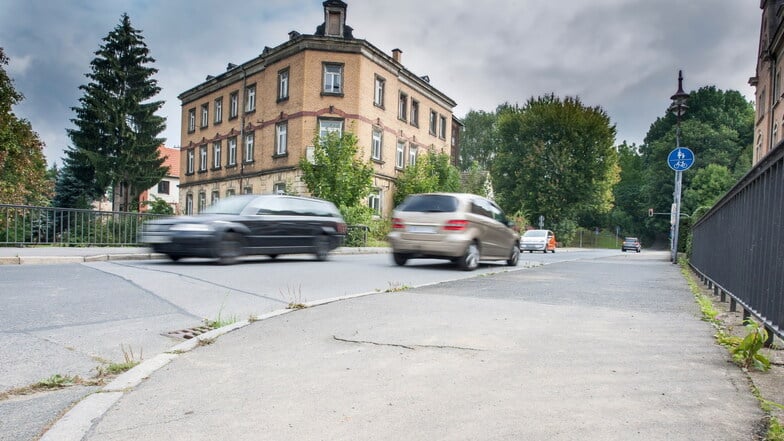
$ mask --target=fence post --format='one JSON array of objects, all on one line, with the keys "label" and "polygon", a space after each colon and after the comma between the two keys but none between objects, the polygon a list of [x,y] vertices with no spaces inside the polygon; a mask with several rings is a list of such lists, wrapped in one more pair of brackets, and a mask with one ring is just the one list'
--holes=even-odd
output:
[{"label": "fence post", "polygon": [[737,303],[735,299],[731,297],[730,302],[730,312],[736,312],[737,307]]},{"label": "fence post", "polygon": [[719,292],[718,286],[714,284],[713,289],[713,295],[716,296],[718,295],[718,290]]},{"label": "fence post", "polygon": [[726,302],[726,292],[723,290],[721,290],[720,293],[720,301],[722,302]]}]

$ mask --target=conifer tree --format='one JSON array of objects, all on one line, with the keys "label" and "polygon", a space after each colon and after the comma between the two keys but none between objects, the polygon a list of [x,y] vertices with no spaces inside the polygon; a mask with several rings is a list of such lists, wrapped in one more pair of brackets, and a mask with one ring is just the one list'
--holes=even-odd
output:
[{"label": "conifer tree", "polygon": [[165,128],[165,119],[154,114],[163,106],[163,101],[151,101],[161,90],[153,76],[158,70],[148,66],[155,61],[150,55],[140,31],[133,28],[127,14],[123,14],[119,25],[105,37],[91,64],[91,72],[85,75],[91,81],[79,88],[85,93],[80,99],[80,106],[72,108],[77,116],[71,120],[77,128],[67,131],[74,146],[66,150],[65,168],[61,176],[70,182],[60,182],[57,188],[67,192],[84,192],[83,197],[59,196],[59,200],[84,202],[84,199],[94,200],[102,196],[109,188],[114,189],[114,209],[122,211],[137,209],[139,196],[143,191],[159,182],[167,172],[157,148],[165,141],[159,135]]}]

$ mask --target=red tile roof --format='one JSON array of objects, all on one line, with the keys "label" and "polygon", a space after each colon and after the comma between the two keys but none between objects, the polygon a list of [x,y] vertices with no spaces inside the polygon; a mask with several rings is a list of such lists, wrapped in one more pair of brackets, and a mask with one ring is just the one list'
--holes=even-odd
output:
[{"label": "red tile roof", "polygon": [[168,147],[161,145],[158,150],[159,150],[159,155],[164,158],[163,166],[169,166],[169,171],[167,176],[179,178],[180,174],[180,152],[179,148],[174,148]]}]

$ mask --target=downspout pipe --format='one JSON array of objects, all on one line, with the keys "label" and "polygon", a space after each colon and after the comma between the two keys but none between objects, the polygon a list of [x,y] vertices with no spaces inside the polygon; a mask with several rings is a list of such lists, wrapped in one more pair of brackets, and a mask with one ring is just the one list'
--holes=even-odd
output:
[{"label": "downspout pipe", "polygon": [[242,87],[241,91],[242,97],[242,104],[238,110],[241,114],[240,143],[239,141],[240,146],[239,150],[241,154],[239,159],[240,163],[239,188],[239,195],[244,192],[243,180],[244,176],[244,167],[246,151],[245,136],[245,109],[247,105],[246,101],[247,97],[246,83],[247,81],[245,67],[241,64],[239,67],[242,73]]}]

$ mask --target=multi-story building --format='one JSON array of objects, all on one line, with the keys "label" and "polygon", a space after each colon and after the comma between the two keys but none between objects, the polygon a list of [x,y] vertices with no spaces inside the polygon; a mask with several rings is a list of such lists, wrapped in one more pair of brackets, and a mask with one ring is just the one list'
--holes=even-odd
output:
[{"label": "multi-story building", "polygon": [[431,85],[428,77],[415,75],[403,66],[399,48],[388,55],[365,40],[354,38],[352,28],[346,24],[347,3],[337,0],[324,1],[324,21],[312,36],[290,31],[289,40],[273,48],[265,47],[259,56],[240,65],[229,64],[226,71],[181,94],[182,112],[180,197],[184,213],[198,212],[221,197],[241,193],[271,193],[288,191],[299,194],[309,194],[300,177],[299,160],[312,152],[315,137],[333,131],[351,131],[358,138],[361,155],[374,165],[373,191],[367,203],[383,216],[390,213],[396,176],[424,151],[443,152],[458,158],[457,120],[453,116],[454,101]]},{"label": "multi-story building", "polygon": [[750,78],[749,84],[755,88],[756,104],[755,132],[754,137],[753,160],[755,164],[777,146],[784,138],[784,88],[782,88],[782,70],[784,66],[784,13],[784,0],[760,0],[760,6],[762,13],[758,57],[755,76]]}]

